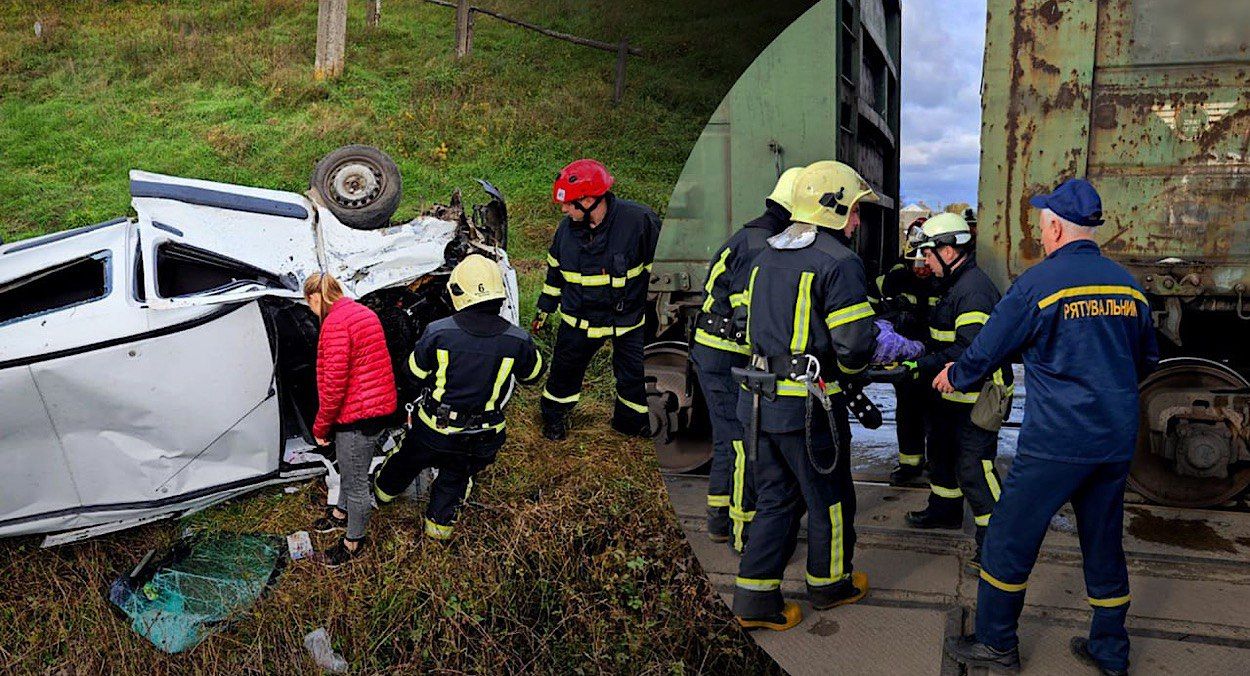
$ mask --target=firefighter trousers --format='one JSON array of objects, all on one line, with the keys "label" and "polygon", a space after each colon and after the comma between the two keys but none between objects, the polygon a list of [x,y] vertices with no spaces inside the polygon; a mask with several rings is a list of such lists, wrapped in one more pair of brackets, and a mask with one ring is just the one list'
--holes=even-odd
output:
[{"label": "firefighter trousers", "polygon": [[431,485],[424,523],[425,535],[440,540],[450,539],[460,509],[467,496],[473,477],[494,462],[495,456],[477,457],[432,448],[421,440],[424,435],[438,433],[417,428],[406,436],[402,445],[388,456],[378,470],[374,482],[374,491],[379,503],[388,503],[405,491],[423,469],[438,468],[438,474]]},{"label": "firefighter trousers", "polygon": [[650,425],[645,391],[643,358],[644,332],[641,326],[620,335],[591,337],[586,329],[579,329],[562,322],[559,327],[553,352],[550,371],[542,397],[541,406],[544,421],[551,421],[567,414],[579,402],[584,378],[591,359],[607,340],[612,339],[612,363],[617,388],[612,425],[623,430],[645,430]]},{"label": "firefighter trousers", "polygon": [[1130,601],[1128,577],[1122,539],[1124,489],[1130,462],[1084,464],[1042,459],[1022,453],[1016,458],[1007,477],[1002,496],[986,534],[982,555],[976,614],[977,640],[994,648],[1006,650],[1016,646],[1018,618],[1023,607],[1027,581],[1052,518],[1067,501],[1073,506],[1083,560],[1084,575],[1092,616],[1088,647],[1099,666],[1114,670],[1127,670],[1129,645],[1125,622]]},{"label": "firefighter trousers", "polygon": [[935,517],[944,520],[963,520],[963,499],[967,498],[977,525],[983,527],[988,524],[1001,491],[1001,482],[994,462],[997,456],[998,433],[984,430],[971,422],[971,405],[930,398],[930,414],[927,418],[930,490],[928,509]]},{"label": "firefighter trousers", "polygon": [[[833,415],[846,447],[834,473],[820,475],[809,460],[804,430],[781,433],[760,432],[755,475],[757,495],[756,512],[735,583],[733,610],[738,617],[763,617],[781,612],[784,602],[780,588],[785,567],[796,547],[801,517],[808,513],[806,579],[809,592],[825,590],[834,585],[848,583],[852,569],[852,558],[856,537],[854,525],[856,498],[851,476],[849,454],[850,428],[845,407],[839,402],[834,404]],[[817,403],[812,423],[812,453],[817,463],[827,467],[833,459],[834,442],[824,410]]]},{"label": "firefighter trousers", "polygon": [[734,380],[731,371],[732,367],[744,367],[748,362],[748,356],[732,353],[696,343],[690,353],[707,406],[713,437],[713,453],[709,476],[707,506],[713,509],[727,508],[732,526],[732,547],[741,553],[747,534],[747,526],[753,519],[755,512],[755,491],[751,465],[748,460],[744,440],[743,426],[736,413],[740,387]]},{"label": "firefighter trousers", "polygon": [[918,467],[923,466],[926,450],[925,408],[930,402],[927,385],[917,380],[898,383],[894,384],[896,407],[895,418],[897,439],[899,451],[899,464]]}]

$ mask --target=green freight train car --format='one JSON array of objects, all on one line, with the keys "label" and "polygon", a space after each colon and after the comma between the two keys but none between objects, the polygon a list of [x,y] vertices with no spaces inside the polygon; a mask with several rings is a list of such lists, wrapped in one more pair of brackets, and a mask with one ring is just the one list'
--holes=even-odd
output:
[{"label": "green freight train car", "polygon": [[701,300],[709,259],[737,226],[758,215],[779,174],[786,168],[834,158],[854,166],[882,197],[879,204],[863,206],[864,224],[856,244],[871,277],[898,253],[899,130],[900,110],[900,8],[897,0],[821,0],[776,38],[742,75],[712,116],[687,161],[668,206],[652,276],[653,322],[647,357],[651,408],[661,427],[657,445],[663,468],[682,472],[705,465],[711,453],[705,410],[687,363],[688,329]]},{"label": "green freight train car", "polygon": [[1235,498],[1250,482],[1250,215],[1250,3],[1215,0],[989,0],[984,69],[978,248],[980,264],[1004,286],[1043,256],[1028,198],[1071,176],[1088,176],[1103,195],[1106,222],[1097,235],[1105,252],[1129,268],[1148,292],[1163,354],[1168,360],[1143,386],[1141,427],[1130,480],[1134,489],[1155,502],[1184,506],[1213,506]]}]

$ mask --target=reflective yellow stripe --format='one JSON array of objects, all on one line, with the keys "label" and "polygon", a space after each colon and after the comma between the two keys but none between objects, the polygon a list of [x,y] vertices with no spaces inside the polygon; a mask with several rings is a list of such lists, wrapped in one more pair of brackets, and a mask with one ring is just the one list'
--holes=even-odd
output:
[{"label": "reflective yellow stripe", "polygon": [[[746,291],[747,297],[747,304],[749,305],[751,297],[753,296],[753,288],[759,268],[758,266],[753,268],[749,280],[748,286]],[[749,346],[751,342],[750,333],[750,313],[748,313],[745,334],[745,341]]]},{"label": "reflective yellow stripe", "polygon": [[949,488],[936,485],[931,483],[930,487],[932,492],[939,497],[953,499],[962,498],[963,494],[960,488]]},{"label": "reflective yellow stripe", "polygon": [[955,321],[955,328],[957,329],[963,326],[968,325],[983,324],[988,321],[989,315],[983,312],[966,312],[959,315]]},{"label": "reflective yellow stripe", "polygon": [[735,439],[730,442],[734,452],[734,459],[732,479],[732,486],[731,517],[735,509],[742,515],[743,494],[745,481],[746,457],[743,441]]},{"label": "reflective yellow stripe", "polygon": [[835,311],[829,314],[826,318],[826,327],[831,330],[837,327],[862,319],[874,316],[875,312],[868,302],[861,302]]},{"label": "reflective yellow stripe", "polygon": [[731,295],[729,298],[731,308],[735,308],[744,306],[748,304],[749,300],[747,293],[744,290],[743,292]]},{"label": "reflective yellow stripe", "polygon": [[416,361],[416,357],[415,352],[409,355],[408,364],[409,368],[412,373],[419,378],[423,379],[429,376],[430,372],[419,367]]},{"label": "reflective yellow stripe", "polygon": [[860,373],[867,369],[869,364],[865,362],[865,365],[855,369],[848,368],[839,361],[837,361],[837,365],[840,371],[845,374],[851,375],[855,375]]},{"label": "reflective yellow stripe", "polygon": [[588,321],[571,316],[562,312],[561,315],[563,321],[573,327],[586,331],[588,337],[594,338],[623,335],[635,329],[642,327],[645,322],[645,318],[641,320],[636,324],[628,327],[618,327],[614,326],[606,327],[598,327],[590,326]]},{"label": "reflective yellow stripe", "polygon": [[715,281],[725,271],[727,260],[731,253],[731,249],[725,249],[709,273],[705,286],[706,297],[701,309],[705,312],[710,311],[714,302],[714,298],[712,294]]},{"label": "reflective yellow stripe", "polygon": [[730,505],[730,496],[721,494],[715,495],[709,494],[707,497],[707,505],[714,508],[729,507]]},{"label": "reflective yellow stripe", "polygon": [[1018,584],[1006,583],[995,578],[982,568],[980,572],[980,578],[998,589],[1009,592],[1020,592],[1025,590],[1027,586],[1027,582]]},{"label": "reflective yellow stripe", "polygon": [[940,301],[940,297],[934,296],[930,296],[928,299],[928,303],[930,306],[934,306],[938,305]]},{"label": "reflective yellow stripe", "polygon": [[839,581],[845,577],[844,571],[842,506],[839,501],[828,508],[831,521],[830,580]]},{"label": "reflective yellow stripe", "polygon": [[739,519],[735,519],[733,515],[733,507],[730,508],[731,514],[733,539],[732,546],[735,551],[741,553],[744,547],[743,535],[745,530],[745,522]]},{"label": "reflective yellow stripe", "polygon": [[797,295],[795,303],[790,350],[792,354],[801,354],[806,351],[809,331],[811,303],[811,287],[814,276],[814,272],[803,272],[800,277]]},{"label": "reflective yellow stripe", "polygon": [[[423,409],[418,406],[417,411],[419,420],[425,424],[430,429],[441,434],[448,435],[464,432],[466,428],[453,426],[443,427],[439,427],[436,419],[431,416]],[[485,427],[477,427],[472,430],[474,431],[484,430],[499,431],[505,428],[505,422],[501,422],[496,424]]]},{"label": "reflective yellow stripe", "polygon": [[923,456],[919,454],[907,454],[899,453],[899,463],[903,465],[914,466],[918,466],[922,463]]},{"label": "reflective yellow stripe", "polygon": [[617,394],[617,400],[631,410],[638,413],[644,414],[648,414],[648,406],[640,404],[625,399],[621,395]]},{"label": "reflective yellow stripe", "polygon": [[374,485],[374,492],[377,499],[380,503],[388,503],[395,499],[398,496],[388,494],[380,489],[375,482]]},{"label": "reflective yellow stripe", "polygon": [[1001,488],[994,472],[995,467],[992,460],[982,460],[985,478],[994,501],[998,501],[1001,493]]},{"label": "reflective yellow stripe", "polygon": [[559,261],[552,255],[548,252],[547,258],[547,262],[550,267],[555,268],[559,268],[560,266]]},{"label": "reflective yellow stripe", "polygon": [[751,591],[772,591],[780,588],[781,579],[753,579],[741,577],[736,577],[735,582],[735,586]]},{"label": "reflective yellow stripe", "polygon": [[515,359],[511,357],[504,357],[501,362],[493,388],[491,396],[485,406],[485,411],[495,411],[496,404],[505,383],[511,374]]},{"label": "reflective yellow stripe", "polygon": [[958,403],[975,404],[979,397],[979,393],[952,392],[950,393],[941,393],[941,399]]},{"label": "reflective yellow stripe", "polygon": [[946,331],[935,329],[937,328],[930,327],[930,334],[932,339],[944,342],[954,342],[956,339],[956,333],[954,330]]},{"label": "reflective yellow stripe", "polygon": [[918,304],[918,299],[915,295],[908,293],[901,293],[901,297],[908,301],[913,305]]},{"label": "reflective yellow stripe", "polygon": [[974,515],[974,523],[978,526],[984,527],[988,525],[990,520],[991,514],[986,514],[982,515]]},{"label": "reflective yellow stripe", "polygon": [[1138,290],[1130,286],[1110,285],[1088,285],[1063,289],[1048,296],[1038,302],[1038,308],[1043,309],[1065,298],[1090,295],[1127,295],[1143,303],[1147,303],[1145,296]]},{"label": "reflective yellow stripe", "polygon": [[724,351],[739,354],[750,355],[750,350],[749,346],[740,344],[708,333],[702,329],[696,328],[695,335],[695,342],[710,347]]},{"label": "reflective yellow stripe", "polygon": [[432,398],[440,402],[445,393],[445,390],[449,360],[449,351],[442,349],[437,349],[436,353],[438,365],[437,369],[435,389],[432,394]]},{"label": "reflective yellow stripe", "polygon": [[578,402],[580,399],[580,392],[578,392],[566,397],[558,397],[552,394],[544,388],[543,395],[542,393],[543,398],[559,403],[569,404]]},{"label": "reflective yellow stripe", "polygon": [[887,275],[882,274],[877,277],[875,281],[879,294],[884,295],[884,283]]},{"label": "reflective yellow stripe", "polygon": [[625,286],[628,280],[632,279],[651,269],[651,264],[641,264],[627,271],[624,277],[615,277],[608,274],[585,275],[581,273],[561,270],[561,275],[567,282],[584,286],[606,286],[610,285],[616,288],[621,288]]},{"label": "reflective yellow stripe", "polygon": [[748,523],[752,521],[756,513],[755,511],[747,511],[735,508],[731,503],[729,509],[729,513],[731,519]]},{"label": "reflective yellow stripe", "polygon": [[544,283],[542,287],[542,294],[557,297],[561,296],[562,290],[558,287],[557,287]]},{"label": "reflective yellow stripe", "polygon": [[426,536],[436,539],[443,540],[450,539],[453,532],[453,526],[446,526],[438,524],[427,518],[424,521],[424,531]]},{"label": "reflective yellow stripe", "polygon": [[544,361],[541,352],[535,351],[535,364],[531,372],[522,379],[526,381],[534,381],[540,374],[544,365]]},{"label": "reflective yellow stripe", "polygon": [[[777,394],[780,396],[792,396],[797,397],[804,396],[808,396],[809,392],[805,384],[798,381],[779,379],[777,382]],[[827,381],[825,385],[825,390],[826,394],[836,394],[842,392],[840,385],[836,382]]]},{"label": "reflective yellow stripe", "polygon": [[1088,597],[1088,601],[1091,606],[1109,608],[1118,607],[1129,603],[1131,599],[1130,595],[1124,595],[1124,596],[1106,599],[1096,599],[1092,597]]}]

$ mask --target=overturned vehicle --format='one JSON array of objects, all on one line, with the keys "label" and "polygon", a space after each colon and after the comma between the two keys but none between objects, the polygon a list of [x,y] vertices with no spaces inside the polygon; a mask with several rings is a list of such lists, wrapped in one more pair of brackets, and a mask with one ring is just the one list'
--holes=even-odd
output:
[{"label": "overturned vehicle", "polygon": [[136,216],[0,245],[0,453],[6,471],[0,479],[0,536],[51,533],[45,544],[70,541],[155,520],[188,514],[263,486],[305,478],[323,470],[313,459],[310,428],[316,411],[315,366],[318,323],[300,295],[305,276],[321,269],[340,278],[346,291],[379,313],[395,363],[400,365],[425,325],[452,312],[444,281],[455,263],[469,253],[483,253],[501,264],[509,294],[503,313],[517,321],[517,280],[505,254],[507,215],[503,198],[490,183],[481,182],[490,200],[471,209],[462,205],[459,193],[408,223],[389,225],[401,189],[398,169],[380,150],[350,145],[321,160],[307,195],[132,171],[129,188]]}]

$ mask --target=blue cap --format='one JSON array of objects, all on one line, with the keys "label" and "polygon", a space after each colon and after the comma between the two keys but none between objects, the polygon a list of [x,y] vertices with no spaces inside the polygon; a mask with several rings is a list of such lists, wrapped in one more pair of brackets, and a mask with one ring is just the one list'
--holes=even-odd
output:
[{"label": "blue cap", "polygon": [[1029,200],[1030,205],[1039,209],[1049,209],[1062,218],[1077,225],[1086,226],[1098,226],[1103,224],[1101,199],[1094,186],[1085,179],[1073,178],[1062,182],[1052,193],[1036,195]]}]

